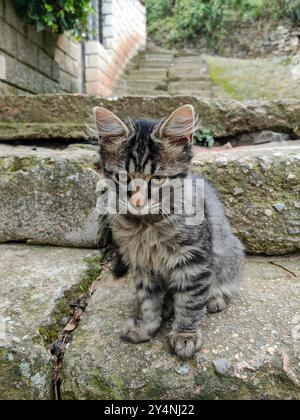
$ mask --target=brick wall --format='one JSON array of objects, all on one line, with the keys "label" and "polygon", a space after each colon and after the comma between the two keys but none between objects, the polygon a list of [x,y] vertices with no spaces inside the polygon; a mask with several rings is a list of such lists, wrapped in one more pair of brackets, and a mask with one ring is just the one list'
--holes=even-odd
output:
[{"label": "brick wall", "polygon": [[80,93],[82,88],[81,45],[70,39],[65,35],[57,36],[47,32],[37,33],[34,27],[23,25],[16,13],[13,4],[11,0],[0,0],[0,94],[25,94],[48,93]]},{"label": "brick wall", "polygon": [[[25,26],[15,12],[12,0],[0,0],[0,94],[75,93],[83,93],[100,95],[106,97],[111,95],[115,84],[129,60],[141,49],[146,46],[146,17],[145,7],[140,0],[91,0],[96,9],[102,6],[102,18],[103,22],[100,43],[99,16],[91,17],[91,21],[98,23],[98,36],[90,35],[90,40],[86,41],[83,46],[71,39],[66,34],[57,36],[47,32],[37,33],[33,26]],[[91,27],[91,35],[95,31]],[[81,58],[85,55],[85,59]]]},{"label": "brick wall", "polygon": [[145,7],[140,0],[102,0],[103,29],[102,36],[102,44],[96,39],[85,42],[85,61],[86,69],[85,74],[87,94],[100,95],[106,97],[111,96],[115,84],[118,78],[122,73],[128,61],[141,49],[145,48],[146,42],[146,14]]}]

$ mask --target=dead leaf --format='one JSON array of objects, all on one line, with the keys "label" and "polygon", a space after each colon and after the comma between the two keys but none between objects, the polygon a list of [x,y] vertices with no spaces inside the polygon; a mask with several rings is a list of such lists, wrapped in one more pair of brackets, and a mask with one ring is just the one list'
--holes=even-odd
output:
[{"label": "dead leaf", "polygon": [[64,329],[64,332],[72,332],[77,328],[78,324],[75,320],[71,320]]}]

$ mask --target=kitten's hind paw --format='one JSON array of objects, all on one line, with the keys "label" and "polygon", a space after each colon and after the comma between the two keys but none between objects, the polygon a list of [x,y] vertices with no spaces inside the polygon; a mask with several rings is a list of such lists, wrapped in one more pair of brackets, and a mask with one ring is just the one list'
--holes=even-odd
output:
[{"label": "kitten's hind paw", "polygon": [[171,347],[175,354],[183,358],[188,358],[193,356],[197,350],[199,350],[202,346],[202,335],[201,330],[198,330],[194,332],[188,332],[190,331],[185,332],[173,331],[169,334],[170,342]]},{"label": "kitten's hind paw", "polygon": [[208,301],[207,307],[207,311],[212,314],[221,312],[225,309],[227,305],[225,300],[223,296],[219,295],[221,296],[213,297]]},{"label": "kitten's hind paw", "polygon": [[151,334],[147,328],[146,324],[137,325],[137,322],[133,319],[129,319],[125,324],[121,332],[121,338],[126,341],[132,343],[136,344],[146,342],[151,340],[154,334],[154,333]]}]

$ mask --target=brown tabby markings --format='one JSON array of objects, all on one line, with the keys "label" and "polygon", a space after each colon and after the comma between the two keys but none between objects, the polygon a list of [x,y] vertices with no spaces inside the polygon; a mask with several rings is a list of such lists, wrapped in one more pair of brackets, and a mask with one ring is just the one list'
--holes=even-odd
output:
[{"label": "brown tabby markings", "polygon": [[[224,209],[214,190],[206,180],[200,178],[205,183],[204,196],[205,208],[204,219],[195,226],[186,225],[186,214],[178,215],[173,211],[171,215],[160,214],[155,216],[131,215],[118,215],[112,218],[108,215],[114,240],[118,246],[120,252],[115,268],[115,274],[123,275],[128,267],[132,272],[137,290],[138,312],[136,318],[128,321],[123,330],[121,336],[128,341],[135,343],[147,341],[152,338],[161,325],[163,319],[168,319],[174,312],[174,319],[170,336],[171,347],[176,354],[182,357],[191,357],[202,345],[201,325],[205,311],[216,312],[224,309],[228,300],[238,291],[242,275],[244,253],[242,245],[232,232],[225,214]],[[195,124],[193,106],[187,105],[175,110],[169,118],[161,122],[141,120],[126,124],[111,112],[103,108],[96,108],[95,113],[100,142],[100,162],[106,176],[116,181],[118,172],[125,171],[134,182],[137,177],[150,181],[153,176],[162,178],[167,185],[171,179],[197,178],[190,173],[191,161],[191,141]],[[129,202],[135,206],[142,206],[149,197],[141,191],[128,193]]]}]

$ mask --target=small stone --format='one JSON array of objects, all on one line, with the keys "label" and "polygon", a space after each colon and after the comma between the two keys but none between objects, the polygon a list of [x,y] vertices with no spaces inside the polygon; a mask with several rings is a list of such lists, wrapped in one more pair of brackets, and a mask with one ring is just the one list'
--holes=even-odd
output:
[{"label": "small stone", "polygon": [[259,157],[260,165],[263,171],[268,171],[270,169],[272,161],[271,158],[270,158],[266,156],[262,156],[264,157]]},{"label": "small stone", "polygon": [[263,131],[260,133],[254,134],[253,137],[253,144],[257,145],[262,144],[264,144],[274,142],[283,142],[289,140],[289,135],[286,134],[269,131]]},{"label": "small stone", "polygon": [[272,210],[268,209],[267,208],[264,212],[264,214],[268,217],[272,217],[273,215],[273,214]]},{"label": "small stone", "polygon": [[266,352],[272,356],[274,356],[276,352],[276,347],[274,346],[275,347],[271,347],[266,350]]},{"label": "small stone", "polygon": [[231,364],[228,360],[224,359],[221,359],[213,361],[213,365],[216,372],[218,374],[222,376],[226,376],[231,368]]},{"label": "small stone", "polygon": [[288,233],[292,235],[296,235],[300,234],[300,229],[298,228],[289,228],[288,231]]},{"label": "small stone", "polygon": [[219,166],[227,166],[228,162],[228,159],[226,157],[223,157],[216,159],[216,161],[215,161],[218,167]]},{"label": "small stone", "polygon": [[234,196],[240,195],[244,193],[244,190],[243,189],[239,187],[235,187],[234,190],[233,194],[236,195]]},{"label": "small stone", "polygon": [[256,368],[249,363],[244,361],[239,363],[238,363],[236,367],[237,367],[237,370],[241,372],[245,370],[254,371],[256,371]]},{"label": "small stone", "polygon": [[180,365],[182,366],[177,366],[175,369],[176,372],[180,375],[184,376],[188,375],[190,369],[188,365]]},{"label": "small stone", "polygon": [[134,380],[130,383],[129,388],[133,390],[137,390],[143,388],[145,385],[145,383],[141,381],[138,380]]},{"label": "small stone", "polygon": [[281,203],[277,203],[273,205],[273,206],[277,212],[281,213],[286,207],[285,204]]},{"label": "small stone", "polygon": [[294,202],[294,207],[298,209],[300,209],[300,202]]}]

